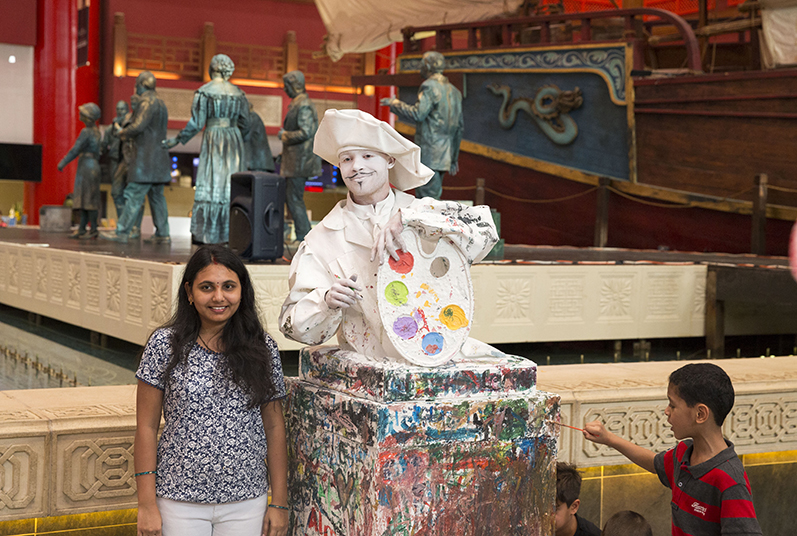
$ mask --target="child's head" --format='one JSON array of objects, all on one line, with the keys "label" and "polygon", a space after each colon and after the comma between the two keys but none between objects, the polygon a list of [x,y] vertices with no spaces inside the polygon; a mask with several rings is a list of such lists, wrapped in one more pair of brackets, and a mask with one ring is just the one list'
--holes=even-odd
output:
[{"label": "child's head", "polygon": [[99,120],[101,116],[101,112],[99,106],[92,102],[82,104],[78,107],[79,111],[80,119],[87,126],[91,126]]},{"label": "child's head", "polygon": [[672,406],[673,398],[680,399],[688,408],[700,410],[701,405],[709,410],[715,424],[720,427],[733,406],[735,395],[732,383],[729,377],[719,366],[709,363],[697,363],[683,366],[672,373],[669,378],[668,396]]},{"label": "child's head", "polygon": [[556,473],[556,505],[555,522],[556,534],[563,534],[572,533],[567,529],[570,527],[575,527],[576,522],[575,517],[580,505],[580,501],[581,477],[575,466],[562,462],[558,462]]},{"label": "child's head", "polygon": [[235,314],[256,315],[254,291],[248,271],[239,257],[226,247],[215,245],[209,245],[198,248],[186,265],[180,287],[176,316],[208,327],[207,322],[224,326]]},{"label": "child's head", "polygon": [[642,515],[632,511],[627,510],[618,512],[611,517],[605,524],[602,531],[602,536],[652,536],[652,528]]}]

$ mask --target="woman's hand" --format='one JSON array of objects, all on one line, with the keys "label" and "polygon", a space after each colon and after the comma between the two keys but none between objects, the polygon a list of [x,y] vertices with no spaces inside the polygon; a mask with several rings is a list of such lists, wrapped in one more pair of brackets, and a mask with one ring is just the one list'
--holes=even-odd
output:
[{"label": "woman's hand", "polygon": [[162,532],[162,521],[160,513],[156,505],[151,505],[149,506],[139,506],[137,516],[137,536],[161,536]]},{"label": "woman's hand", "polygon": [[371,262],[378,258],[380,265],[384,263],[386,251],[396,262],[400,259],[397,251],[407,249],[401,236],[404,227],[400,211],[391,217],[384,229],[378,235],[371,251]]},{"label": "woman's hand", "polygon": [[168,138],[170,139],[162,140],[161,144],[163,148],[170,149],[176,146],[179,142],[176,138]]},{"label": "woman's hand", "polygon": [[264,519],[262,536],[285,536],[287,533],[289,525],[290,511],[279,508],[267,507],[267,511]]}]

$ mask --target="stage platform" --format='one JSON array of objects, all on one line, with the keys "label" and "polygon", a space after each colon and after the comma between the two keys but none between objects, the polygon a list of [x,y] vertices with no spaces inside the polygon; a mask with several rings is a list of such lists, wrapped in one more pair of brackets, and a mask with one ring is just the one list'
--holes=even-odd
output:
[{"label": "stage platform", "polygon": [[[797,284],[790,276],[787,258],[679,252],[508,245],[505,249],[505,260],[485,262],[473,266],[472,273],[476,307],[471,336],[490,343],[647,339],[705,336],[714,356],[724,356],[724,335],[797,334]],[[46,233],[30,227],[0,229],[0,303],[77,325],[95,332],[142,345],[151,331],[170,317],[183,266],[194,248],[187,237],[175,237],[171,245],[148,245],[138,241],[122,244],[99,240],[77,241],[62,233]],[[279,311],[287,292],[288,260],[249,264],[265,324],[283,349],[292,350],[302,346],[281,337],[277,327]]]}]

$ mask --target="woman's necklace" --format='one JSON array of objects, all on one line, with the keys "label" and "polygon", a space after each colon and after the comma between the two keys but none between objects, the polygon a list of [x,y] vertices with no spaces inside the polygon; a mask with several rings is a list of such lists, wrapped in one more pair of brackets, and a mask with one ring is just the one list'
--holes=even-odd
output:
[{"label": "woman's necklace", "polygon": [[[202,343],[205,347],[207,349],[212,352],[216,352],[210,346],[203,338],[201,335],[201,334],[198,333],[198,337]],[[213,338],[210,339],[213,340]]]}]

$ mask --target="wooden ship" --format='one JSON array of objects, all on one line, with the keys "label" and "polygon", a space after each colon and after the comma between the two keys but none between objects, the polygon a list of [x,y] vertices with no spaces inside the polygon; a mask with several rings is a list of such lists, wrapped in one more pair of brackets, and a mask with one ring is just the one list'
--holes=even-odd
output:
[{"label": "wooden ship", "polygon": [[[702,0],[690,21],[668,10],[645,8],[571,12],[549,5],[543,14],[462,24],[404,29],[403,53],[398,57],[396,73],[353,77],[353,85],[397,86],[400,99],[412,103],[422,80],[418,71],[423,51],[434,49],[446,55],[446,76],[462,90],[465,127],[457,176],[444,176],[444,198],[469,198],[476,187],[485,201],[501,213],[502,234],[508,244],[593,246],[786,255],[789,233],[797,212],[797,68],[761,69],[760,17],[756,5],[731,10],[725,17],[709,20],[707,1]],[[397,129],[412,137],[414,126],[397,122]]]}]

